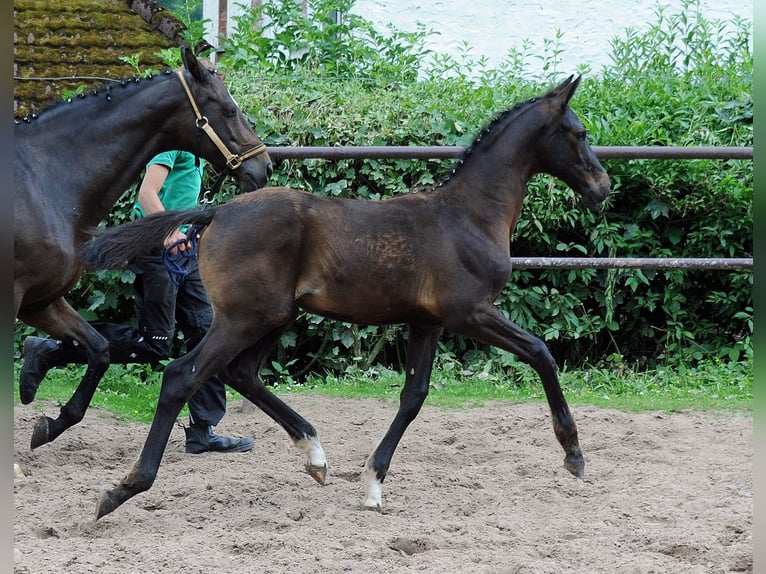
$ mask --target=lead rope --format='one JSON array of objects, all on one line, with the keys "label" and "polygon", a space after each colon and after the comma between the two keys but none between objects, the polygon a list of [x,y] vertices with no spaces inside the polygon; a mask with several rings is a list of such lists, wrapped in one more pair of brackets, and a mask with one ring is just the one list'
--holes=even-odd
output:
[{"label": "lead rope", "polygon": [[[191,226],[188,231],[186,239],[177,240],[169,246],[164,249],[162,254],[163,262],[172,282],[177,289],[179,287],[183,279],[189,272],[182,264],[182,262],[196,256],[198,249],[198,239],[201,226]],[[178,250],[174,255],[170,251],[186,243],[189,247],[185,250]]]}]

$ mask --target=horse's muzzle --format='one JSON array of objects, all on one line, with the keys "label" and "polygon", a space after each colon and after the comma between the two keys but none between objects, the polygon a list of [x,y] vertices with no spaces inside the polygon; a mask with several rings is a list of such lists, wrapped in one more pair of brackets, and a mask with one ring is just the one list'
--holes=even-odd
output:
[{"label": "horse's muzzle", "polygon": [[594,179],[586,189],[582,196],[584,202],[587,207],[594,210],[598,210],[606,199],[609,193],[611,186],[610,179],[605,171],[599,171],[593,179]]},{"label": "horse's muzzle", "polygon": [[243,163],[233,174],[237,180],[239,188],[243,191],[250,191],[265,187],[273,173],[273,165],[267,153],[265,153],[256,158],[254,158]]}]

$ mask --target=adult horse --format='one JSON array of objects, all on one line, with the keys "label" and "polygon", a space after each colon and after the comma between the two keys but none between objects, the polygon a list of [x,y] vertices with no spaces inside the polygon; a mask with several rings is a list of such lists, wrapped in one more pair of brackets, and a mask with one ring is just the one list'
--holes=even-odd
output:
[{"label": "adult horse", "polygon": [[540,171],[561,179],[594,207],[606,198],[611,182],[587,142],[586,130],[568,104],[580,81],[571,77],[539,99],[532,99],[501,114],[478,136],[451,175],[430,192],[405,194],[379,202],[322,197],[284,188],[270,188],[236,198],[214,209],[169,213],[106,230],[85,246],[84,261],[95,268],[120,267],[184,222],[206,227],[199,242],[199,267],[215,313],[210,331],[198,346],[166,367],[156,413],[139,459],[118,486],[104,493],[97,504],[97,519],[153,485],[173,424],[185,401],[212,374],[225,370],[227,383],[257,405],[284,428],[307,459],[307,470],[321,483],[326,479],[326,457],[313,426],[268,390],[257,376],[261,363],[301,309],[339,320],[364,324],[405,323],[409,325],[405,380],[396,417],[363,469],[364,506],[381,509],[381,487],[397,445],[426,398],[437,342],[443,329],[502,348],[530,364],[540,376],[551,411],[555,435],[565,451],[564,466],[576,476],[583,476],[584,462],[575,425],[559,384],[556,364],[544,343],[507,319],[492,303],[508,281],[511,270],[510,238],[519,217],[529,178]]},{"label": "adult horse", "polygon": [[[77,258],[77,248],[89,237],[86,231],[100,223],[152,156],[164,150],[182,149],[195,153],[226,173],[233,173],[242,189],[255,189],[264,186],[273,169],[267,152],[213,68],[209,68],[188,49],[182,49],[183,69],[150,78],[125,80],[55,106],[36,117],[15,124],[14,283],[14,314],[19,320],[54,337],[85,347],[89,364],[75,392],[55,420],[45,416],[36,422],[31,441],[32,449],[51,441],[82,419],[99,382],[109,363],[108,342],[63,299],[81,275],[82,265]],[[20,400],[26,404],[33,400],[39,383],[20,377]]]}]

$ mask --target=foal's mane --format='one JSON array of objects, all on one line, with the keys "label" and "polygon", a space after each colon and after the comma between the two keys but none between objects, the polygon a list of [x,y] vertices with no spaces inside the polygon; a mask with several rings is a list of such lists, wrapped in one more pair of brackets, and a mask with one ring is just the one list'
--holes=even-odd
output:
[{"label": "foal's mane", "polygon": [[504,130],[527,111],[544,100],[556,94],[555,89],[550,91],[541,97],[534,97],[530,99],[516,104],[512,107],[505,110],[499,113],[491,120],[484,127],[475,138],[471,145],[467,147],[462,155],[456,162],[450,172],[428,191],[432,191],[444,185],[456,175],[464,164],[470,155],[483,148],[491,145]]}]

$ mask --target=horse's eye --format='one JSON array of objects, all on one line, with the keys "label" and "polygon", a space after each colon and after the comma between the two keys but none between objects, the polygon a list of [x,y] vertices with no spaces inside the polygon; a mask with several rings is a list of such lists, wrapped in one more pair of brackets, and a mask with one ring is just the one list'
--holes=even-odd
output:
[{"label": "horse's eye", "polygon": [[580,141],[585,141],[587,138],[587,131],[584,130],[579,132],[576,135],[577,140]]},{"label": "horse's eye", "polygon": [[226,117],[231,118],[236,117],[237,113],[237,109],[232,107],[225,107],[223,111],[223,115]]}]

